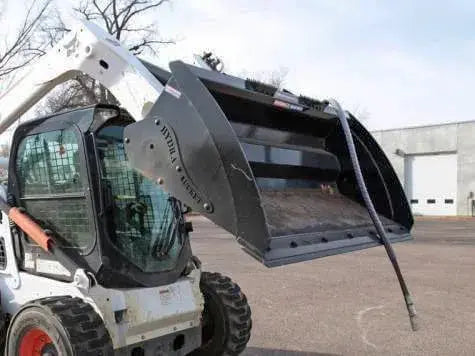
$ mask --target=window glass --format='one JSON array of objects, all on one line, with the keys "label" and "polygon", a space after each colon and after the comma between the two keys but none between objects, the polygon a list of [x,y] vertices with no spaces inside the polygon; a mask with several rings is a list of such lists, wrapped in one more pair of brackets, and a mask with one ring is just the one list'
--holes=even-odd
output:
[{"label": "window glass", "polygon": [[178,210],[178,203],[174,200],[157,185],[129,166],[125,153],[123,141],[123,126],[111,126],[103,127],[98,133],[96,142],[101,164],[101,173],[102,183],[109,201],[111,214],[106,214],[109,219],[109,230],[112,242],[128,260],[146,272],[154,272],[172,269],[175,265],[182,247],[183,242],[177,217],[181,216]]},{"label": "window glass", "polygon": [[91,225],[87,209],[88,206],[85,198],[70,198],[66,199],[49,199],[45,200],[41,199],[28,200],[24,201],[24,206],[28,213],[32,216],[39,222],[41,226],[52,231],[61,239],[57,239],[59,246],[78,248],[85,250],[89,247],[93,236],[91,232]]},{"label": "window glass", "polygon": [[80,174],[80,166],[79,159],[78,142],[74,132],[67,130],[54,131],[27,136],[20,144],[17,159],[17,166],[22,196],[45,194],[70,193],[79,192],[83,190]]},{"label": "window glass", "polygon": [[79,142],[75,132],[69,129],[64,129],[31,135],[24,138],[19,146],[16,164],[22,205],[33,218],[38,221],[43,228],[53,231],[59,244],[66,247],[85,249],[93,243],[94,234],[88,212],[88,205],[82,181],[79,157]]}]

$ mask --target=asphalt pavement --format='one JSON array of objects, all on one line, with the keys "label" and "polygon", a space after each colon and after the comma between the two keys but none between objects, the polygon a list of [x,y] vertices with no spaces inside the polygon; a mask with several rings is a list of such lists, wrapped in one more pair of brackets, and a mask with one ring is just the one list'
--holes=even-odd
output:
[{"label": "asphalt pavement", "polygon": [[204,270],[225,273],[239,284],[247,296],[253,312],[253,333],[244,356],[391,355],[475,355],[475,219],[425,219],[416,221],[414,232],[415,240],[394,245],[402,269],[413,295],[422,328],[417,332],[411,331],[404,302],[394,272],[383,247],[376,248],[270,269],[263,266],[243,252],[231,236],[201,216],[195,216],[190,218],[194,224],[192,243],[194,252],[202,261]]}]

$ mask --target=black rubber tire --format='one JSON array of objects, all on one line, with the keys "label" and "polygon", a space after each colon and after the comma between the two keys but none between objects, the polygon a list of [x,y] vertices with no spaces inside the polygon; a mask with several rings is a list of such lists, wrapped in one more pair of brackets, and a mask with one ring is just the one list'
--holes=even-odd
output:
[{"label": "black rubber tire", "polygon": [[8,332],[7,341],[7,355],[18,355],[18,350],[24,335],[33,328],[41,329],[51,338],[58,354],[62,356],[90,355],[101,356],[108,356],[113,355],[113,349],[111,339],[101,317],[94,311],[93,307],[82,299],[64,296],[36,300],[23,307],[14,318]]},{"label": "black rubber tire", "polygon": [[202,340],[203,344],[200,348],[189,354],[192,356],[219,356],[226,355],[233,356],[238,355],[243,352],[250,338],[252,325],[251,310],[248,304],[246,296],[242,292],[239,286],[229,278],[218,273],[203,272],[201,275],[201,281],[200,285],[204,298],[205,303],[203,315],[203,324]]},{"label": "black rubber tire", "polygon": [[5,345],[7,337],[7,332],[9,323],[9,319],[7,315],[5,314],[0,314],[0,355],[4,355]]}]

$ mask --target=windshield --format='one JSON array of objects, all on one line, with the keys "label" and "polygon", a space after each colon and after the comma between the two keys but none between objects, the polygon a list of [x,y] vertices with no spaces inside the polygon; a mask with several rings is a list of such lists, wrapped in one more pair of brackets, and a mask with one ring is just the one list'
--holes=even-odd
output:
[{"label": "windshield", "polygon": [[96,135],[96,144],[101,166],[101,177],[108,212],[107,217],[109,234],[112,242],[127,259],[145,272],[155,272],[173,269],[180,253],[183,241],[181,230],[181,212],[177,201],[162,190],[159,186],[130,167],[126,158],[123,142],[123,133],[124,127],[112,124],[101,128]]}]

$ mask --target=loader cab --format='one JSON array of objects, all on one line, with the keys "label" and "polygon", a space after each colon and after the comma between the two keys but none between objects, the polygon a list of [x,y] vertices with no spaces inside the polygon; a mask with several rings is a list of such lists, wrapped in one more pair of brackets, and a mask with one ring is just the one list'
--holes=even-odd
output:
[{"label": "loader cab", "polygon": [[[173,282],[183,273],[192,254],[179,202],[171,197],[152,181],[130,167],[124,149],[123,128],[133,121],[127,113],[113,106],[97,105],[31,121],[20,125],[14,134],[9,165],[9,202],[22,208],[62,245],[64,251],[80,268],[84,268],[93,274],[98,283],[104,286],[117,288],[161,285]],[[16,255],[20,267],[28,272],[62,280],[72,280],[75,270],[69,270],[51,254],[45,252],[24,234],[14,229]]]}]

